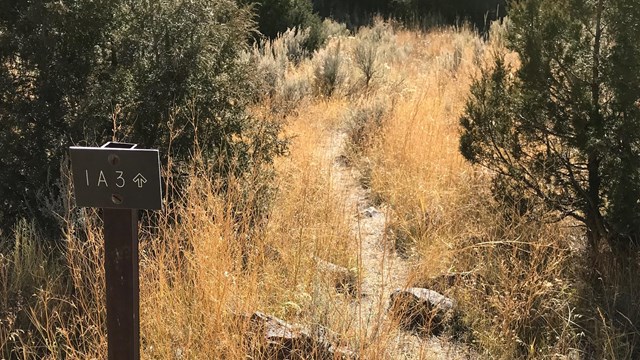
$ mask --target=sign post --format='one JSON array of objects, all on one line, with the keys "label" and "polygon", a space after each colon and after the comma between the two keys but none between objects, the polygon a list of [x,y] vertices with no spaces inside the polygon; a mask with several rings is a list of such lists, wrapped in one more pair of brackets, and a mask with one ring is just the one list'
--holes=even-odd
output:
[{"label": "sign post", "polygon": [[159,151],[149,149],[137,149],[135,144],[109,142],[98,148],[92,147],[70,147],[76,203],[79,207],[103,207],[105,254],[105,266],[108,354],[108,360],[139,360],[139,308],[138,209],[161,209],[161,193]]}]

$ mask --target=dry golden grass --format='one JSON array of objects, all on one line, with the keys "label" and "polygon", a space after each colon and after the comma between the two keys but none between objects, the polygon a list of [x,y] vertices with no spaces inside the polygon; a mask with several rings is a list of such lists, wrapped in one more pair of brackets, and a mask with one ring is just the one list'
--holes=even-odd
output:
[{"label": "dry golden grass", "polygon": [[[390,225],[398,240],[408,246],[420,246],[419,252],[429,258],[446,260],[446,254],[438,254],[453,239],[444,239],[445,234],[440,234],[438,241],[421,241],[420,236],[434,224],[450,221],[471,190],[473,171],[458,152],[458,119],[462,112],[472,77],[477,71],[477,58],[483,56],[484,45],[470,32],[455,32],[448,31],[425,35],[405,32],[399,40],[411,44],[413,51],[395,76],[405,79],[405,86],[397,101],[384,132],[383,140],[371,155],[373,169],[371,183],[375,194],[383,201],[393,204],[394,213]],[[447,264],[429,263],[437,274]],[[455,61],[456,51],[461,58]]]},{"label": "dry golden grass", "polygon": [[[147,251],[149,256],[141,273],[142,330],[145,346],[143,352],[147,358],[173,358],[177,350],[187,358],[210,358],[241,359],[247,355],[246,330],[237,320],[238,315],[260,311],[280,317],[294,323],[323,325],[341,334],[349,332],[351,324],[345,323],[344,315],[346,303],[338,305],[339,296],[329,284],[323,282],[313,259],[318,257],[349,268],[355,266],[354,246],[339,195],[332,192],[331,175],[331,159],[325,158],[323,149],[344,105],[339,102],[306,104],[304,115],[290,116],[286,134],[292,138],[291,155],[277,161],[277,194],[263,232],[238,232],[233,230],[243,226],[232,222],[228,207],[241,199],[234,199],[233,193],[222,199],[211,190],[211,184],[194,174],[184,205],[176,215],[179,221],[168,220],[160,226],[158,239],[148,244]],[[258,108],[256,112],[269,110]]]},{"label": "dry golden grass", "polygon": [[[545,224],[523,216],[494,202],[490,190],[490,174],[469,165],[458,152],[459,122],[472,81],[484,67],[490,67],[493,54],[502,54],[509,65],[517,69],[518,61],[516,54],[506,53],[500,44],[503,29],[495,28],[493,42],[484,43],[465,29],[419,34],[404,31],[397,34],[397,41],[411,50],[402,66],[392,68],[390,76],[403,80],[403,90],[398,95],[388,120],[381,130],[378,144],[365,154],[360,163],[377,200],[390,206],[389,223],[390,241],[414,263],[410,284],[417,286],[435,286],[458,301],[462,316],[463,338],[474,344],[479,355],[501,359],[581,356],[599,358],[629,359],[639,338],[631,333],[638,328],[629,317],[615,327],[609,319],[618,311],[606,305],[614,303],[627,314],[638,314],[627,307],[634,292],[631,281],[622,281],[619,275],[606,274],[611,267],[603,266],[601,282],[611,284],[601,298],[616,298],[618,289],[625,294],[622,300],[601,302],[585,282],[585,274],[593,265],[584,263],[582,232],[570,223]],[[435,279],[440,275],[452,272],[470,274],[451,286],[444,286]],[[608,315],[598,315],[601,310],[605,308]]]},{"label": "dry golden grass", "polygon": [[[533,357],[555,352],[563,353],[576,344],[574,329],[568,329],[571,318],[565,318],[571,294],[564,275],[570,260],[566,243],[555,227],[527,224],[522,220],[514,219],[510,222],[501,220],[502,212],[491,201],[488,177],[483,172],[471,167],[458,152],[459,134],[458,120],[462,114],[471,82],[492,52],[500,51],[499,45],[483,43],[464,29],[457,32],[442,32],[419,37],[412,33],[405,34],[409,42],[418,45],[403,68],[407,72],[399,76],[408,79],[407,88],[397,103],[379,146],[369,155],[373,160],[371,185],[380,200],[391,204],[393,211],[389,226],[396,246],[416,261],[412,276],[414,285],[433,286],[432,278],[451,272],[471,272],[472,282],[463,282],[442,290],[459,301],[468,338],[477,344],[479,352],[496,358]],[[563,333],[551,332],[552,328]]]}]

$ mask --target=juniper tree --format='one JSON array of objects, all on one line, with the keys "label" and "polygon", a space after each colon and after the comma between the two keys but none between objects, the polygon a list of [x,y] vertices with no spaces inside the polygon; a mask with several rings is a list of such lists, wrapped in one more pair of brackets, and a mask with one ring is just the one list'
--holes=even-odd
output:
[{"label": "juniper tree", "polygon": [[518,54],[520,64],[513,70],[498,55],[492,69],[485,72],[473,85],[464,114],[461,118],[462,132],[459,149],[467,160],[495,171],[496,176],[496,192],[501,194],[503,199],[520,199],[522,204],[540,203],[560,217],[572,217],[585,225],[590,247],[595,250],[605,240],[618,256],[626,256],[630,246],[640,240],[640,41],[640,10],[636,0],[525,0],[511,2],[510,16],[512,21],[507,41],[507,49]]}]

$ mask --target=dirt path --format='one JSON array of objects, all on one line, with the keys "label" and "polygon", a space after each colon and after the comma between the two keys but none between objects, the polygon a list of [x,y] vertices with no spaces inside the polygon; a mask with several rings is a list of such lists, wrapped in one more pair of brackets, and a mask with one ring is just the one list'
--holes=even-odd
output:
[{"label": "dirt path", "polygon": [[395,359],[460,359],[471,358],[458,347],[440,338],[421,338],[405,331],[399,330],[387,313],[390,295],[395,289],[402,288],[410,285],[408,280],[410,263],[398,256],[386,237],[387,210],[383,208],[375,208],[370,204],[368,191],[362,188],[358,181],[360,175],[356,169],[345,164],[344,157],[346,134],[341,131],[334,131],[324,153],[332,163],[332,188],[341,195],[345,202],[344,207],[350,222],[353,236],[358,242],[358,261],[360,288],[360,294],[352,304],[352,315],[360,333],[360,339],[366,339],[366,346],[380,352],[385,353],[384,358]]},{"label": "dirt path", "polygon": [[359,257],[358,261],[360,288],[359,301],[354,302],[355,311],[358,319],[358,325],[368,338],[376,338],[386,315],[387,302],[392,291],[405,286],[408,274],[408,264],[398,257],[395,252],[385,241],[386,214],[384,209],[377,209],[370,205],[368,191],[362,188],[358,182],[359,173],[353,168],[346,165],[343,160],[343,151],[346,138],[345,133],[334,133],[328,154],[333,160],[333,188],[338,192],[342,193],[347,213],[351,218],[351,231],[358,244]]}]

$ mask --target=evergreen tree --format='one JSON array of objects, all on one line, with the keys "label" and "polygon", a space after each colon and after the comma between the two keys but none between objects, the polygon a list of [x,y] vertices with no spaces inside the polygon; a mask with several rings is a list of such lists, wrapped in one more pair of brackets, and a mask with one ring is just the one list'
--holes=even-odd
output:
[{"label": "evergreen tree", "polygon": [[618,256],[627,257],[630,245],[640,240],[640,42],[640,10],[635,0],[525,0],[512,2],[510,27],[507,48],[519,54],[520,64],[515,72],[498,57],[492,70],[486,72],[473,86],[461,124],[463,129],[460,147],[463,154],[470,161],[493,170],[497,175],[495,188],[502,199],[517,201],[526,212],[539,203],[561,217],[570,216],[585,224],[590,246],[596,251],[604,239]]}]

